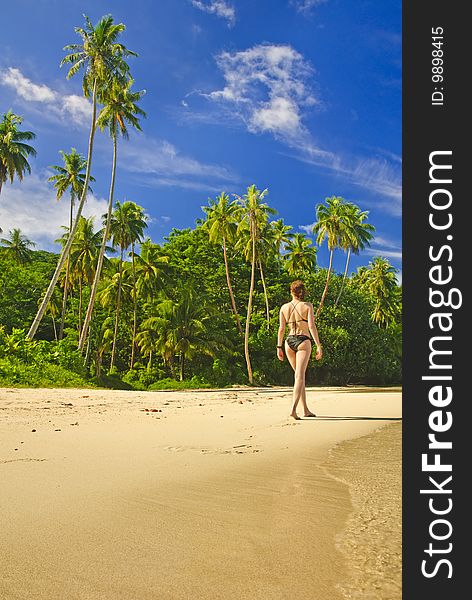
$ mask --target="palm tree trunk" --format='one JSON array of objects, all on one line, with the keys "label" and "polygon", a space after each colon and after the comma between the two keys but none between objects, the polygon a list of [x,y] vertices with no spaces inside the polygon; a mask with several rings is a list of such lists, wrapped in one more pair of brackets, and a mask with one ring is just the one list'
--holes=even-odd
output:
[{"label": "palm tree trunk", "polygon": [[[59,331],[59,339],[63,338],[64,327],[68,295],[68,289],[70,269],[70,250],[67,256],[66,272],[64,284],[63,299],[61,313],[61,319]],[[71,190],[70,214],[69,227],[69,232],[71,232],[73,224],[73,220],[74,192]]]},{"label": "palm tree trunk", "polygon": [[147,370],[150,371],[152,367],[152,349],[149,354],[149,359],[147,367]]},{"label": "palm tree trunk", "polygon": [[110,184],[108,208],[105,229],[99,254],[93,283],[91,293],[82,331],[80,336],[78,348],[82,353],[92,317],[96,295],[103,265],[106,248],[106,244],[109,236],[110,226],[113,204],[117,155],[117,139],[115,134],[113,141],[113,156],[111,182]]},{"label": "palm tree trunk", "polygon": [[329,285],[330,277],[331,277],[332,265],[333,255],[334,251],[332,249],[330,252],[330,257],[328,270],[327,277],[324,290],[318,307],[315,315],[315,319],[317,319],[321,311],[324,304],[325,298],[326,297]]},{"label": "palm tree trunk", "polygon": [[251,219],[250,231],[252,238],[252,254],[251,277],[249,295],[247,311],[245,331],[244,348],[249,382],[252,386],[253,380],[252,368],[250,359],[248,342],[249,334],[249,329],[252,307],[252,301],[254,286],[256,257],[255,246],[255,238],[254,225]]},{"label": "palm tree trunk", "polygon": [[116,351],[116,344],[118,332],[119,318],[121,299],[122,273],[123,257],[124,250],[122,247],[120,256],[119,275],[119,279],[116,310],[114,332],[112,350],[110,366],[110,370],[113,368],[115,359]]},{"label": "palm tree trunk", "polygon": [[351,250],[349,247],[347,256],[345,269],[341,285],[340,290],[335,302],[335,306],[337,306],[340,299],[347,276],[350,259],[351,254]]},{"label": "palm tree trunk", "polygon": [[92,120],[89,138],[88,148],[87,165],[84,186],[80,201],[77,210],[76,216],[72,230],[69,233],[68,239],[61,253],[57,266],[44,297],[36,315],[27,334],[27,338],[31,340],[35,335],[49,303],[62,270],[68,255],[75,235],[86,199],[89,185],[93,148],[93,144],[96,127],[97,93],[97,82],[95,78],[93,85],[92,98]]},{"label": "palm tree trunk", "polygon": [[83,298],[82,281],[82,277],[80,277],[79,280],[79,298],[78,319],[78,329],[79,333],[81,331],[82,321],[82,306]]},{"label": "palm tree trunk", "polygon": [[233,291],[230,279],[229,268],[227,256],[226,241],[225,237],[223,235],[223,246],[224,258],[226,274],[227,284],[231,300],[232,308],[236,321],[239,333],[241,334],[243,333],[241,324],[237,310]]},{"label": "palm tree trunk", "polygon": [[183,351],[181,351],[180,356],[180,381],[184,381],[184,373],[185,359],[185,355]]},{"label": "palm tree trunk", "polygon": [[270,313],[268,297],[262,265],[260,258],[259,257],[258,264],[261,275],[261,278],[263,286],[265,299],[266,309],[267,328],[269,331],[270,327]]},{"label": "palm tree trunk", "polygon": [[137,326],[137,301],[136,278],[135,264],[134,241],[132,244],[132,266],[133,288],[133,320],[132,339],[131,356],[130,365],[130,369],[133,369],[135,356],[135,342]]},{"label": "palm tree trunk", "polygon": [[57,332],[56,323],[53,315],[51,315],[55,340],[56,342],[58,341],[58,337]]}]

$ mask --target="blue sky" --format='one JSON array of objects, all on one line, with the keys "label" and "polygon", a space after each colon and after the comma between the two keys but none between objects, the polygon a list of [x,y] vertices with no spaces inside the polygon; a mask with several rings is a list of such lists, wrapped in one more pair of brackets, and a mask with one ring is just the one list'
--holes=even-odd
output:
[{"label": "blue sky", "polygon": [[[80,41],[73,27],[82,25],[84,12],[95,22],[107,12],[128,26],[122,41],[140,56],[130,61],[136,89],[147,90],[141,105],[148,115],[142,124],[143,133],[120,143],[115,199],[132,200],[144,206],[150,218],[148,233],[158,243],[173,228],[191,227],[202,214],[200,207],[221,191],[242,194],[250,183],[269,190],[268,201],[295,231],[308,231],[315,220],[315,206],[329,196],[340,195],[369,211],[369,220],[377,229],[371,248],[352,258],[352,270],[370,261],[373,255],[385,255],[398,270],[401,264],[401,0],[168,0],[104,1],[17,0],[2,7],[2,34],[0,53],[0,113],[10,108],[24,117],[24,127],[35,132],[38,155],[31,161],[33,173],[20,184],[5,185],[0,196],[0,223],[4,231],[17,226],[42,248],[51,249],[67,219],[67,199],[57,202],[48,180],[48,165],[60,164],[59,151],[74,147],[86,154],[91,105],[82,97],[80,75],[67,82],[65,68],[58,68],[66,44]],[[109,183],[112,149],[108,136],[98,134],[93,164],[93,196],[89,199],[86,214],[104,214]],[[319,265],[327,266],[326,246],[319,249]],[[341,272],[345,257],[338,252],[333,266]]]}]

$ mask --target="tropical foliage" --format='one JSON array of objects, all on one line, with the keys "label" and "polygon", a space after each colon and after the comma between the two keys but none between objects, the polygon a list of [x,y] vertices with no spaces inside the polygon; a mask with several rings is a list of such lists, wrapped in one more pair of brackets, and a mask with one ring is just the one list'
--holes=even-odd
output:
[{"label": "tropical foliage", "polygon": [[[316,307],[317,326],[325,349],[321,363],[311,363],[307,375],[309,383],[339,384],[354,383],[390,384],[401,381],[401,291],[394,268],[385,258],[375,257],[368,265],[349,275],[350,257],[368,247],[375,231],[366,211],[336,195],[315,206],[314,240],[282,221],[267,201],[269,190],[252,185],[231,196],[224,192],[209,201],[193,229],[172,230],[160,245],[145,237],[149,218],[140,203],[115,199],[118,140],[128,138],[130,130],[140,131],[144,111],[138,106],[144,92],[134,90],[127,58],[137,56],[119,41],[126,27],[107,15],[94,26],[86,16],[84,28],[75,28],[81,42],[65,46],[68,53],[60,64],[69,66],[68,79],[81,72],[84,97],[91,99],[89,142],[86,155],[73,148],[69,153],[61,152],[63,165],[52,167],[51,183],[57,199],[70,194],[69,223],[64,225],[59,256],[34,249],[34,243],[16,227],[0,241],[0,385],[101,385],[131,389],[154,389],[186,385],[193,387],[239,384],[291,384],[292,371],[275,357],[279,305],[287,301],[290,281],[302,277]],[[0,123],[0,186],[31,171],[28,159],[36,151],[25,142],[34,139],[33,132],[19,130],[22,118],[8,111]],[[82,215],[90,188],[95,132],[106,131],[110,136],[111,171],[107,211],[101,224]],[[334,252],[346,253],[344,275],[333,272]],[[327,269],[319,264],[317,250],[326,240],[330,254]]]}]

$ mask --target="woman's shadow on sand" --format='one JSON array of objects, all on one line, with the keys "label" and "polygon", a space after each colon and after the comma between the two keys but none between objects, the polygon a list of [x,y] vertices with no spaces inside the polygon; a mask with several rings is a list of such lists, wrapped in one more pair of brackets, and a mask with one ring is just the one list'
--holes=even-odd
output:
[{"label": "woman's shadow on sand", "polygon": [[331,421],[344,420],[367,420],[390,421],[402,421],[402,417],[383,417],[361,416],[337,416],[321,415],[317,415],[316,418],[307,418],[303,420],[310,420],[314,421],[325,420]]}]

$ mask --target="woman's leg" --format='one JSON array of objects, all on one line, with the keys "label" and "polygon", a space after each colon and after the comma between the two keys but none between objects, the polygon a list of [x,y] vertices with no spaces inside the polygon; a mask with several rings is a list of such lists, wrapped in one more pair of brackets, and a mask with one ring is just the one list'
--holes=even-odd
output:
[{"label": "woman's leg", "polygon": [[309,416],[311,414],[306,404],[305,379],[305,374],[308,363],[311,356],[311,342],[306,339],[298,348],[297,353],[289,349],[292,355],[287,353],[287,357],[295,373],[293,396],[293,401],[291,415],[293,418],[298,419],[296,411],[299,401],[302,400],[305,416]]}]

